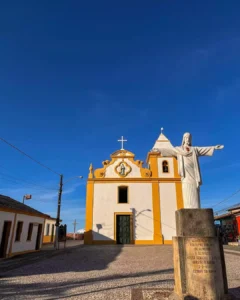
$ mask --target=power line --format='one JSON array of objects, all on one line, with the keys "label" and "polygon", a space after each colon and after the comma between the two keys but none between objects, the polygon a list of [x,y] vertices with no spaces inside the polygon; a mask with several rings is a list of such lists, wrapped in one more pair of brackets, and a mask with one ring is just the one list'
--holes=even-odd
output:
[{"label": "power line", "polygon": [[228,200],[240,192],[240,189],[239,189],[234,193],[230,195],[230,196],[219,202],[212,206],[213,207],[217,206],[222,203]]},{"label": "power line", "polygon": [[[30,186],[28,187],[27,185],[27,187],[20,182],[17,182],[16,180],[8,178],[0,178],[2,180],[14,183],[17,185],[21,185],[22,186],[31,189],[29,188],[34,189],[38,191],[46,191],[46,189],[38,187]],[[57,190],[58,189],[54,190],[57,191]]]},{"label": "power line", "polygon": [[[55,199],[49,199],[51,200],[43,199],[37,199],[39,198],[35,199],[34,197],[34,193],[32,193],[33,196],[32,201],[37,202],[41,202],[46,204],[46,203],[50,204],[48,203],[54,203]],[[56,196],[57,198],[57,193]]]},{"label": "power line", "polygon": [[[20,181],[25,182],[29,185],[33,185],[39,187],[50,190],[58,190],[55,188],[56,189],[52,188],[51,188],[41,185],[40,185],[36,183],[32,182],[19,178],[16,177],[2,172],[0,172],[0,174],[4,175],[2,176],[7,176],[16,180]],[[7,170],[7,169],[0,165],[0,167],[6,170]]]},{"label": "power line", "polygon": [[235,207],[239,207],[240,205],[240,203],[235,203],[237,204],[234,204],[230,206],[229,206],[217,211],[215,211],[215,214],[218,213],[226,211],[232,208],[234,209]]},{"label": "power line", "polygon": [[30,159],[36,163],[54,173],[55,173],[55,174],[60,176],[61,175],[50,168],[38,161],[33,158],[29,155],[24,152],[15,146],[4,139],[0,137],[0,141],[1,140],[8,145],[16,150]]}]

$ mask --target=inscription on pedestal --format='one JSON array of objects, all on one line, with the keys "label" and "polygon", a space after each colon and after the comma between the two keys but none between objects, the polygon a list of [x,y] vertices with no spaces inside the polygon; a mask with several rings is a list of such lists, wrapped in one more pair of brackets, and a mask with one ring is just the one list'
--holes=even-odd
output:
[{"label": "inscription on pedestal", "polygon": [[196,296],[200,299],[218,299],[216,295],[220,295],[224,292],[223,289],[223,282],[221,266],[221,261],[218,243],[218,239],[210,237],[209,238],[205,237],[203,238],[186,238],[185,243],[185,259],[186,257],[185,263],[187,278],[187,291],[191,294]]},{"label": "inscription on pedestal", "polygon": [[213,249],[214,249],[214,245],[211,241],[207,242],[203,242],[202,239],[197,239],[190,241],[190,242],[188,246],[189,248],[188,250],[191,254],[186,257],[188,261],[188,263],[192,265],[192,268],[193,274],[197,274],[204,273],[204,274],[211,273],[216,273],[216,261],[217,257],[214,255],[212,255]]},{"label": "inscription on pedestal", "polygon": [[213,213],[212,209],[182,209],[177,211],[176,212],[176,220],[177,236],[173,238],[174,262],[174,274],[175,282],[174,293],[171,294],[169,300],[197,299],[202,300],[218,300],[229,299],[227,283],[223,248],[217,236],[215,231]]}]

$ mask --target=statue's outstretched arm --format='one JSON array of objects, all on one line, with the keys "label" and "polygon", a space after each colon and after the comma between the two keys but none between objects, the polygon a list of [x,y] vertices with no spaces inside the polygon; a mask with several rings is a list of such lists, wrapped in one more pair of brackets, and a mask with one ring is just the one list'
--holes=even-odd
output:
[{"label": "statue's outstretched arm", "polygon": [[214,147],[215,150],[219,150],[224,148],[224,145],[217,145]]},{"label": "statue's outstretched arm", "polygon": [[212,156],[214,152],[214,150],[219,150],[223,148],[225,146],[221,145],[216,145],[218,146],[201,147],[193,147],[197,150],[198,156]]}]

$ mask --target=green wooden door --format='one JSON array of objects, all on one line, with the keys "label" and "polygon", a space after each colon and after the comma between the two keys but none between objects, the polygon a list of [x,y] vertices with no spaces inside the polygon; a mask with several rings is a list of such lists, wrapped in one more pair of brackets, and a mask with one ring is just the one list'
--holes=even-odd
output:
[{"label": "green wooden door", "polygon": [[116,229],[117,244],[130,244],[131,240],[130,231],[130,215],[117,215],[117,224]]}]

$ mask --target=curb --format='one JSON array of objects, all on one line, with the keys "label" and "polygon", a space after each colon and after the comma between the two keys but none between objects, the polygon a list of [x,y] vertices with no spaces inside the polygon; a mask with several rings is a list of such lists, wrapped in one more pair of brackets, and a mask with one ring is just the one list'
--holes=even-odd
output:
[{"label": "curb", "polygon": [[229,254],[240,256],[240,251],[229,250],[225,250],[224,248],[224,253]]}]

